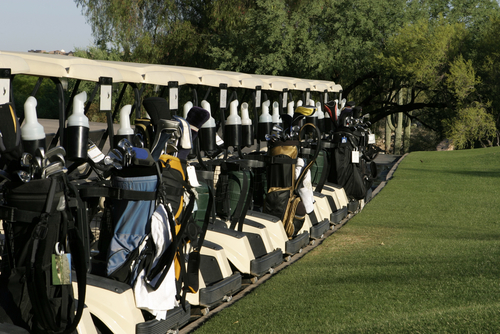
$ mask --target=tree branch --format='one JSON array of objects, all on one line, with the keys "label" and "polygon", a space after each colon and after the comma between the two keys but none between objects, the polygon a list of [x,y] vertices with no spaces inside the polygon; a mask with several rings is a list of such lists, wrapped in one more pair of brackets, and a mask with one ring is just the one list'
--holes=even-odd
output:
[{"label": "tree branch", "polygon": [[371,122],[374,123],[390,115],[401,112],[405,113],[409,113],[411,111],[426,108],[434,108],[443,109],[449,106],[445,103],[410,103],[412,104],[400,105],[393,105],[376,109],[371,112]]}]

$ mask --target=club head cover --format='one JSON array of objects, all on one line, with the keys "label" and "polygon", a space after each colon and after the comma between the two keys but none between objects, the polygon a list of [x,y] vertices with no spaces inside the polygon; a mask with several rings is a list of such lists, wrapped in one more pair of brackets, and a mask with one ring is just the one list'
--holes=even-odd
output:
[{"label": "club head cover", "polygon": [[[210,112],[203,108],[197,106],[193,106],[189,111],[186,116],[186,121],[190,124],[192,144],[194,141],[197,137],[199,129],[210,119]],[[186,149],[179,149],[177,156],[181,159],[187,159],[190,152],[190,150]]]},{"label": "club head cover", "polygon": [[151,152],[151,155],[154,161],[158,161],[160,155],[164,154],[165,148],[168,140],[171,136],[171,134],[164,131],[165,132],[161,132],[156,142],[156,143]]},{"label": "club head cover", "polygon": [[159,121],[163,119],[170,120],[171,118],[168,102],[166,99],[159,97],[149,97],[144,99],[143,104],[146,111],[151,118],[152,125],[158,125]]},{"label": "club head cover", "polygon": [[179,149],[186,149],[190,150],[192,148],[192,144],[191,131],[190,124],[183,118],[179,116],[174,115],[173,118],[179,122],[180,126],[181,134],[180,136],[178,145]]},{"label": "club head cover", "polygon": [[133,160],[133,164],[137,166],[152,166],[155,162],[149,150],[147,149],[137,147],[133,147],[133,149],[135,153]]},{"label": "club head cover", "polygon": [[362,113],[362,108],[359,106],[357,106],[353,108],[353,117],[357,119],[358,117],[359,119]]},{"label": "club head cover", "polygon": [[197,135],[199,130],[210,118],[210,112],[209,112],[205,109],[200,107],[194,106],[189,111],[186,118],[186,121],[190,124],[191,128],[191,135],[193,140],[195,139]]},{"label": "club head cover", "polygon": [[301,127],[305,124],[304,121],[306,117],[307,116],[305,116],[301,114],[294,114],[294,116],[292,120],[292,126],[299,125],[297,126]]},{"label": "club head cover", "polygon": [[328,114],[331,120],[335,120],[336,118],[336,114],[334,115],[331,109],[333,107],[334,109],[334,107],[328,104],[325,104],[325,108],[324,108],[325,110]]},{"label": "club head cover", "polygon": [[165,148],[166,142],[173,136],[178,136],[180,133],[179,125],[180,126],[179,122],[175,120],[160,119],[158,123],[155,127],[155,139],[151,147],[151,153],[156,162],[157,159]]},{"label": "club head cover", "polygon": [[292,128],[293,117],[287,114],[282,114],[280,115],[282,120],[283,128],[286,131],[290,131],[291,126]]},{"label": "club head cover", "polygon": [[316,107],[312,106],[300,106],[295,109],[295,114],[299,114],[303,115],[307,117],[311,116],[316,110]]}]

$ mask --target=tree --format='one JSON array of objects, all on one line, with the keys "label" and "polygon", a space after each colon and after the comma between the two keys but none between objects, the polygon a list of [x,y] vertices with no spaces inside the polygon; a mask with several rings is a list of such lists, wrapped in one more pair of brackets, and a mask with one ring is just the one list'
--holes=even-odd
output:
[{"label": "tree", "polygon": [[[498,22],[491,21],[498,16],[499,4],[493,0],[319,0],[166,0],[74,0],[82,9],[92,27],[97,43],[101,49],[111,48],[123,54],[122,60],[192,66],[252,73],[290,76],[335,81],[343,86],[343,96],[355,101],[371,114],[373,123],[395,113],[402,113],[441,134],[450,133],[451,120],[465,111],[483,110],[499,120],[498,106],[495,76],[498,60]],[[412,91],[409,100],[401,104],[394,98],[401,91]],[[457,95],[457,90],[465,78],[472,86],[462,92],[465,96]],[[480,117],[485,123],[489,117]],[[496,141],[500,145],[500,134]],[[486,143],[490,139],[481,138]]]},{"label": "tree", "polygon": [[[498,14],[498,3],[494,1],[456,1],[419,1],[417,6],[415,1],[408,2],[406,21],[385,40],[380,51],[376,52],[376,60],[366,73],[343,85],[347,94],[361,98],[359,103],[369,107],[364,109],[371,113],[373,123],[389,115],[402,111],[412,118],[444,135],[450,133],[451,120],[465,110],[472,112],[478,108],[472,107],[472,103],[483,101],[485,98],[478,89],[481,85],[478,77],[471,81],[472,87],[466,97],[459,98],[454,90],[461,84],[459,80],[469,76],[465,75],[451,75],[452,66],[465,71],[476,68],[479,63],[475,58],[477,45],[482,36],[478,33],[485,30],[491,17]],[[394,97],[401,89],[412,88],[412,97],[409,102],[402,105],[394,103]],[[475,60],[460,68],[459,63],[467,61],[463,59]],[[485,122],[490,118],[479,118]],[[491,113],[493,109],[487,108],[487,112]],[[479,131],[475,133],[491,133]],[[408,115],[412,110],[414,115]],[[486,106],[485,102],[480,104]]]},{"label": "tree", "polygon": [[324,43],[318,43],[320,38],[319,33],[322,26],[322,12],[326,1],[308,2],[310,1],[256,0],[254,6],[249,8],[242,18],[239,30],[225,28],[211,40],[209,54],[216,64],[223,69],[252,73],[310,78],[317,78],[324,77],[327,66],[328,52]]},{"label": "tree", "polygon": [[500,41],[500,17],[497,12],[497,16],[491,16],[484,28],[479,34],[474,36],[476,38],[474,42],[471,42],[474,51],[471,56],[474,62],[477,74],[481,79],[481,84],[477,85],[477,90],[482,102],[487,102],[489,105],[488,109],[492,115],[496,124],[495,139],[493,144],[500,145],[500,84],[498,80],[500,73]]}]

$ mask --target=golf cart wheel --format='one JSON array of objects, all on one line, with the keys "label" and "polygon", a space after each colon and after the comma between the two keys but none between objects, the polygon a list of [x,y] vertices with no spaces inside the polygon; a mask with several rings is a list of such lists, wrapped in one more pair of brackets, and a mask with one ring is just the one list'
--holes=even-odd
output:
[{"label": "golf cart wheel", "polygon": [[256,283],[258,281],[258,277],[255,276],[251,278],[250,281],[252,284]]},{"label": "golf cart wheel", "polygon": [[310,246],[314,246],[316,242],[316,241],[317,240],[314,239],[310,240],[309,244]]},{"label": "golf cart wheel", "polygon": [[209,314],[210,310],[207,306],[205,309],[204,307],[201,311],[201,312],[203,316],[207,316]]},{"label": "golf cart wheel", "polygon": [[289,255],[285,257],[284,260],[286,262],[290,262],[292,258],[292,257],[293,256]]}]

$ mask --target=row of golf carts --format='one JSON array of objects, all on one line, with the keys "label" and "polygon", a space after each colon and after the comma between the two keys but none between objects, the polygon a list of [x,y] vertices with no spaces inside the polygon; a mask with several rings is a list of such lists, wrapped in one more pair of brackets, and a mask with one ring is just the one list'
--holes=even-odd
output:
[{"label": "row of golf carts", "polygon": [[[327,231],[361,209],[371,197],[371,185],[377,173],[373,160],[378,153],[368,119],[360,107],[342,99],[340,86],[330,82],[209,70],[185,67],[92,60],[66,56],[1,51],[0,56],[0,152],[2,195],[0,206],[2,256],[0,282],[0,333],[163,333],[176,332],[195,318],[206,315],[213,308],[230,300],[240,291],[323,237]],[[49,134],[37,118],[37,94],[43,80],[52,81],[57,91],[59,119],[55,131]],[[19,74],[38,77],[30,97],[23,101],[25,110],[15,110],[13,84]],[[107,117],[106,126],[96,127],[87,116],[92,107]],[[90,93],[82,89],[83,84],[93,83]]]}]

